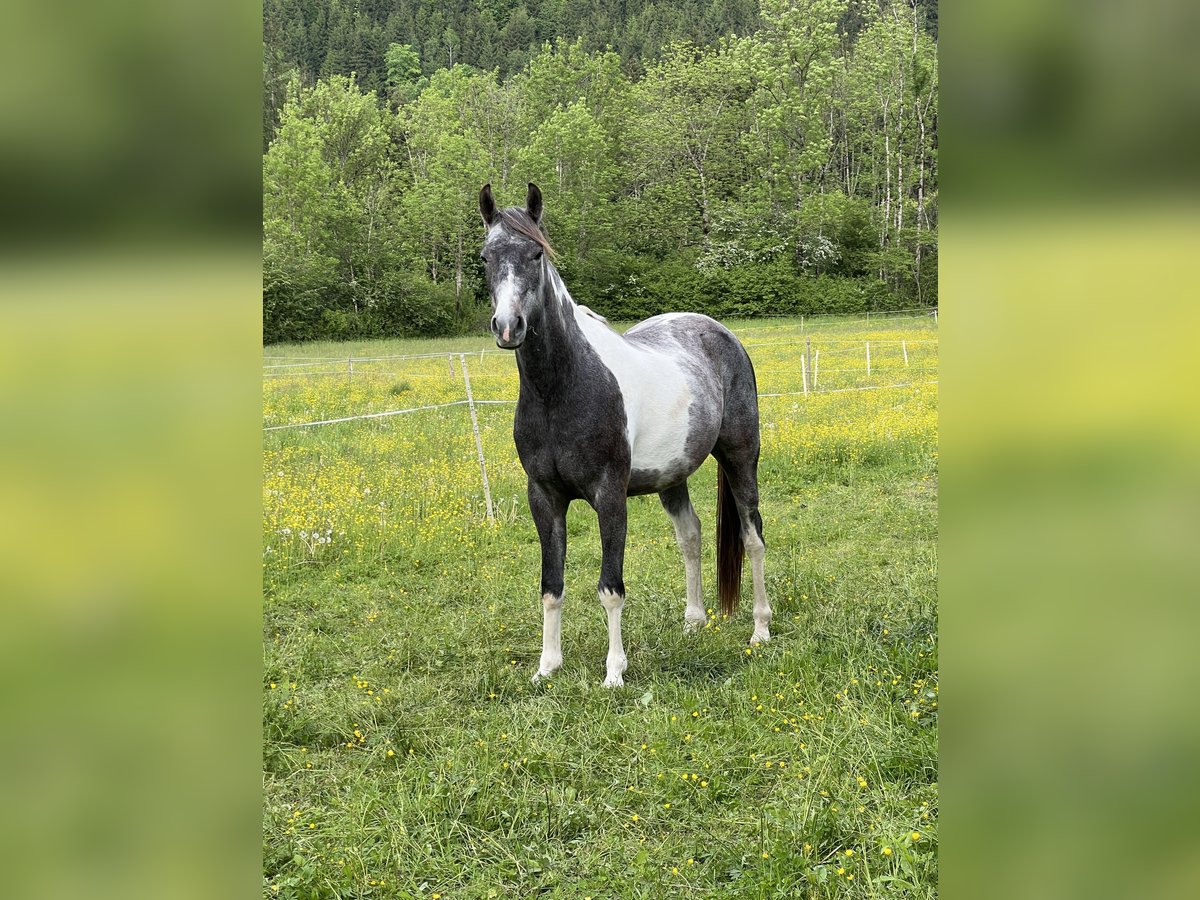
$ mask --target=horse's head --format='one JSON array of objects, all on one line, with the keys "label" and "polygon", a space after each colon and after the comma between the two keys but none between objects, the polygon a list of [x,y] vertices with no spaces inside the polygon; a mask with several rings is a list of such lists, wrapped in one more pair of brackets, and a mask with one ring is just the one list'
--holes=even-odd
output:
[{"label": "horse's head", "polygon": [[535,184],[529,183],[525,210],[514,207],[498,209],[489,183],[480,192],[480,211],[488,230],[480,256],[484,259],[494,315],[491,319],[491,329],[498,346],[505,349],[516,349],[522,344],[528,328],[542,316],[542,286],[545,275],[544,256],[547,251],[553,252],[540,228],[542,209],[542,194]]}]

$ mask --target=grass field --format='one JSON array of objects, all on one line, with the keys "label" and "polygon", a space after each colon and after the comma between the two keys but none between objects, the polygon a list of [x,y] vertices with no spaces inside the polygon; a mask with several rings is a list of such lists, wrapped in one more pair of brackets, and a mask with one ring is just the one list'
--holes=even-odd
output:
[{"label": "grass field", "polygon": [[[480,405],[478,415],[498,524],[488,526],[468,409],[459,405],[364,421],[264,432],[264,895],[270,897],[490,898],[503,897],[929,897],[937,894],[937,385],[937,331],[932,319],[885,321],[796,320],[729,322],[755,360],[761,399],[763,451],[760,473],[768,591],[775,613],[770,644],[752,650],[748,574],[739,611],[691,636],[682,633],[684,572],[670,522],[654,497],[630,500],[624,632],[629,665],[624,689],[604,690],[605,619],[595,593],[600,554],[595,514],[580,502],[569,513],[562,670],[546,683],[531,684],[540,651],[539,549],[511,436],[512,405]],[[273,426],[458,401],[464,398],[460,358],[430,358],[347,363],[346,358],[435,354],[465,348],[475,399],[516,399],[515,363],[483,338],[269,347],[264,394],[264,425]],[[714,465],[711,460],[691,479],[691,495],[704,526],[706,603],[714,607]],[[800,360],[805,336],[818,356],[817,393],[802,395]]]}]

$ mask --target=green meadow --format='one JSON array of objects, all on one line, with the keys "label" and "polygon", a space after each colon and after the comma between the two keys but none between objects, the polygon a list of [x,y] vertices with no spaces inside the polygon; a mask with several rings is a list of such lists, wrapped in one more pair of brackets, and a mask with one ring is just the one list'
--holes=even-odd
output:
[{"label": "green meadow", "polygon": [[[539,549],[511,436],[512,405],[482,403],[477,411],[496,524],[489,524],[468,406],[461,404],[465,361],[476,400],[513,400],[517,384],[514,360],[479,338],[272,346],[265,350],[264,431],[264,896],[293,898],[926,897],[937,894],[938,801],[937,490],[937,328],[930,316],[867,321],[798,320],[730,322],[755,360],[761,399],[763,447],[760,481],[773,640],[752,649],[748,571],[740,609],[729,620],[713,614],[698,634],[683,633],[684,570],[669,521],[655,496],[630,500],[624,636],[629,665],[623,689],[602,688],[607,636],[595,589],[601,555],[595,514],[577,501],[569,514],[562,668],[550,681],[531,684],[540,651]],[[711,459],[690,481],[704,530],[706,603],[715,608],[714,528],[715,468]],[[420,407],[434,409],[311,427],[278,426]],[[816,385],[801,357],[816,357]]]}]

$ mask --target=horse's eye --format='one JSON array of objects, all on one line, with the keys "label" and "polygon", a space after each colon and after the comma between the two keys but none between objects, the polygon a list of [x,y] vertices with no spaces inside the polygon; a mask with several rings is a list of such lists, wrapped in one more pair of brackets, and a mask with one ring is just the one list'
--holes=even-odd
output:
[{"label": "horse's eye", "polygon": [[481,252],[479,255],[480,260],[481,260],[485,263],[489,262],[488,261],[486,254]]},{"label": "horse's eye", "polygon": [[532,258],[536,261],[542,259],[544,254],[543,250],[538,249]]}]

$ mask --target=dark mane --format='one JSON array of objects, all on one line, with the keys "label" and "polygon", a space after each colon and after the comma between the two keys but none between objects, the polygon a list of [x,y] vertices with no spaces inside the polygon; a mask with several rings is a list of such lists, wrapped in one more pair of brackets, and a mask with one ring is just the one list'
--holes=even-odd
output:
[{"label": "dark mane", "polygon": [[556,258],[556,253],[550,245],[546,236],[525,210],[518,207],[508,207],[498,211],[501,222],[512,231],[536,243],[553,258]]}]

